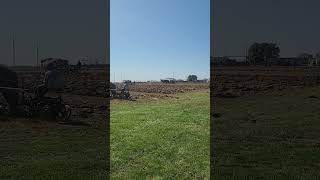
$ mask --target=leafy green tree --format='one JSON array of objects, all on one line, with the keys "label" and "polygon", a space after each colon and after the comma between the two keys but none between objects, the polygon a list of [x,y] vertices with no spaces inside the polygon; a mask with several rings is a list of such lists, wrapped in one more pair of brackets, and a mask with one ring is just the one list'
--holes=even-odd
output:
[{"label": "leafy green tree", "polygon": [[276,58],[278,58],[280,55],[280,48],[274,43],[269,43],[265,42],[263,43],[256,43],[252,44],[248,50],[248,52],[249,60],[251,64],[259,64],[263,63],[266,65],[270,64],[269,63],[269,59]]},{"label": "leafy green tree", "polygon": [[297,58],[301,59],[305,62],[304,63],[308,64],[306,63],[310,63],[313,61],[311,61],[313,57],[313,55],[308,53],[302,53],[298,55]]},{"label": "leafy green tree", "polygon": [[195,75],[189,75],[187,79],[187,81],[197,81],[197,76]]}]

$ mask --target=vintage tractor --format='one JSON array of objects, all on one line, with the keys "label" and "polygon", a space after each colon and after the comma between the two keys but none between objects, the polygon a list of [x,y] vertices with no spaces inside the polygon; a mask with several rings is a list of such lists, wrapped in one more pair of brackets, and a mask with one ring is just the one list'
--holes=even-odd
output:
[{"label": "vintage tractor", "polygon": [[116,84],[112,83],[111,82],[110,89],[110,97],[114,99],[121,99],[132,100],[132,98],[127,87],[127,84],[123,84],[125,85],[120,89],[118,88]]},{"label": "vintage tractor", "polygon": [[[71,116],[71,106],[65,103],[60,94],[56,97],[36,97],[34,93],[26,92],[24,89],[18,88],[0,87],[0,93],[9,92],[16,92],[19,98],[16,106],[15,115],[23,116],[28,118],[32,118],[45,115],[47,117],[53,120],[62,121],[68,121]],[[3,99],[0,103],[0,114],[4,115],[8,114],[10,108],[7,104]]]},{"label": "vintage tractor", "polygon": [[34,91],[30,91],[22,88],[18,88],[18,82],[17,73],[11,70],[5,66],[0,66],[0,92],[1,96],[0,101],[0,115],[9,115],[31,117],[29,118],[38,116],[42,114],[48,115],[56,120],[61,121],[68,121],[71,115],[71,109],[69,105],[65,104],[61,96],[61,92],[56,92],[57,97],[38,97]]}]

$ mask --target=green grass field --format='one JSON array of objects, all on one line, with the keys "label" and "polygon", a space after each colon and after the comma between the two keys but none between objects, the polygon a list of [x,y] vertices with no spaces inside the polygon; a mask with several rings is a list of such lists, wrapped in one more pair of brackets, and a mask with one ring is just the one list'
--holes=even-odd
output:
[{"label": "green grass field", "polygon": [[156,101],[112,103],[111,106],[111,175],[112,179],[199,179],[209,179],[209,155],[210,150],[209,146],[210,142],[209,134],[209,92],[192,92],[179,95],[177,99],[167,99]]},{"label": "green grass field", "polygon": [[[214,121],[214,174],[212,178],[219,179],[320,179],[320,118],[320,87],[292,90],[265,95],[259,95],[229,99],[214,98],[214,111],[222,115]],[[111,179],[209,179],[209,92],[194,92],[177,95],[178,98],[170,98],[159,100],[130,102],[126,101],[112,103],[111,110]],[[45,122],[37,123],[20,121],[8,122],[0,122],[0,179],[105,179],[107,175],[106,168],[107,164],[106,141],[106,132],[101,122],[93,122],[95,117],[90,118],[86,121],[91,121],[92,127],[70,126],[63,126]]]},{"label": "green grass field", "polygon": [[0,179],[29,180],[46,179],[63,180],[68,179],[75,180],[84,179],[86,180],[95,179],[99,180],[106,179],[107,175],[108,157],[106,151],[107,145],[104,126],[102,121],[96,122],[95,117],[87,119],[92,125],[91,127],[79,126],[66,126],[48,122],[32,122],[24,120],[10,121],[0,121]]},{"label": "green grass field", "polygon": [[320,88],[308,88],[310,89],[298,90],[291,89],[283,92],[266,95],[260,95],[249,97],[242,97],[234,99],[214,99],[214,111],[221,114],[221,117],[215,120],[214,130],[215,134],[214,143],[214,160],[215,158],[214,170],[215,174],[213,178],[218,179],[296,179],[320,179]]}]

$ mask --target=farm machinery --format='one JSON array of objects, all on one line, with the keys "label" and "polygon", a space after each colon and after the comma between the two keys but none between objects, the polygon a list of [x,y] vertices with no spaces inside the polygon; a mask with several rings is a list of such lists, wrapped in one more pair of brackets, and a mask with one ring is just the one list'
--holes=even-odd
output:
[{"label": "farm machinery", "polygon": [[[30,93],[23,89],[19,88],[0,87],[0,92],[2,93],[7,91],[16,92],[19,98],[18,99],[17,108],[15,112],[17,116],[17,114],[28,118],[32,118],[40,116],[45,116],[51,119],[51,118],[58,121],[69,121],[71,114],[71,109],[70,105],[66,104],[63,100],[58,91],[58,97],[37,97],[34,93]],[[0,102],[0,115],[9,115],[9,109],[8,104],[4,101],[4,97]]]},{"label": "farm machinery", "polygon": [[118,88],[116,84],[112,83],[110,85],[110,97],[114,99],[121,99],[132,100],[132,98],[127,87],[129,85],[126,83],[125,82],[121,88]]},{"label": "farm machinery", "polygon": [[[39,94],[40,87],[33,89],[32,91],[32,87],[30,90],[24,89],[23,80],[22,81],[22,88],[19,88],[18,77],[17,72],[11,70],[7,67],[2,65],[0,68],[0,115],[8,115],[21,116],[31,118],[44,115],[49,118],[52,118],[59,121],[68,121],[71,115],[71,109],[69,105],[64,102],[61,95],[63,88],[52,90],[52,87],[50,92],[54,92],[55,95],[50,97]],[[64,67],[66,64],[59,65],[60,60],[50,59],[51,58],[41,61],[42,64],[47,62],[46,66],[48,67],[49,65],[54,69],[58,70],[60,66]],[[45,93],[49,91],[49,88],[43,85],[47,91]],[[65,60],[61,62],[66,63]],[[55,81],[52,82],[56,83]],[[57,78],[57,72],[56,75]]]}]

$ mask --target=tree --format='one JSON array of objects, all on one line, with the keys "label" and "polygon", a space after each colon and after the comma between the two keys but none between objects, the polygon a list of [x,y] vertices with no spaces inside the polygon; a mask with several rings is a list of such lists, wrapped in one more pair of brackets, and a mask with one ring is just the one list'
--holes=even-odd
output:
[{"label": "tree", "polygon": [[313,59],[313,55],[308,53],[302,53],[300,54],[296,57],[303,60],[305,64],[313,62],[311,60]]},{"label": "tree", "polygon": [[197,81],[197,76],[195,75],[189,75],[187,79],[187,81]]},{"label": "tree", "polygon": [[315,56],[316,61],[315,64],[318,65],[320,63],[318,62],[320,59],[320,51],[316,53]]},{"label": "tree", "polygon": [[315,54],[315,58],[318,58],[319,60],[320,56],[320,50],[319,52]]},{"label": "tree", "polygon": [[96,65],[100,64],[100,59],[96,58],[95,61]]},{"label": "tree", "polygon": [[248,54],[250,63],[253,64],[260,64],[264,62],[266,66],[267,65],[269,64],[269,59],[274,58],[278,58],[280,54],[280,48],[274,43],[269,43],[266,42],[262,43],[256,43],[252,44],[248,50]]}]

